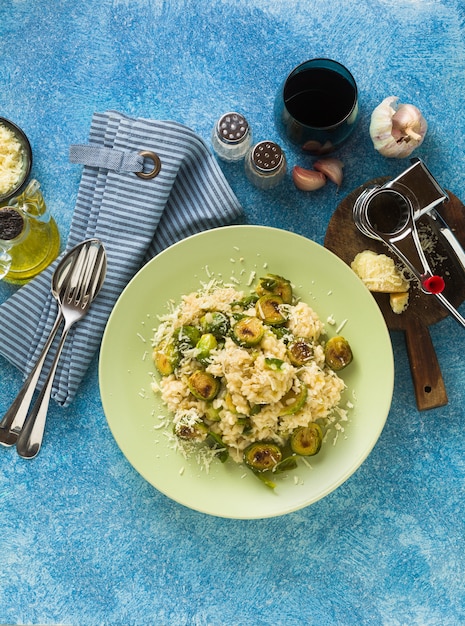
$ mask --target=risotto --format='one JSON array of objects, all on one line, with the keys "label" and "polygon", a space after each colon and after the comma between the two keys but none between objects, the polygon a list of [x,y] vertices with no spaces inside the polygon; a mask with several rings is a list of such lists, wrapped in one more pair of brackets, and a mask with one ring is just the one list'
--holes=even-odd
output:
[{"label": "risotto", "polygon": [[266,476],[295,467],[299,458],[316,454],[319,450],[329,424],[345,414],[340,404],[345,385],[337,372],[352,361],[351,348],[343,337],[338,336],[328,340],[323,322],[309,305],[297,299],[289,280],[270,273],[259,280],[253,291],[249,293],[213,281],[198,291],[186,295],[163,316],[153,338],[153,359],[159,374],[153,384],[153,390],[158,393],[172,416],[172,428],[178,448],[191,451],[201,447],[209,450],[222,461],[230,458],[237,463],[244,463],[262,479],[272,485]]}]

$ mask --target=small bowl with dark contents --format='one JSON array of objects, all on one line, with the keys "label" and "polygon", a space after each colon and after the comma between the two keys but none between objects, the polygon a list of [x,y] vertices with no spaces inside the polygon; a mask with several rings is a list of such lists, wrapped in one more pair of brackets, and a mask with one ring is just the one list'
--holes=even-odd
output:
[{"label": "small bowl with dark contents", "polygon": [[11,198],[21,192],[27,182],[32,166],[32,151],[30,143],[24,132],[15,124],[6,118],[0,117],[0,204],[6,203]]}]

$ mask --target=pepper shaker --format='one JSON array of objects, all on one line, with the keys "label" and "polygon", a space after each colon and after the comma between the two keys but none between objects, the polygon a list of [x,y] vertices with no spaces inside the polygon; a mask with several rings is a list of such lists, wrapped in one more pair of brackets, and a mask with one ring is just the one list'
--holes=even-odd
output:
[{"label": "pepper shaker", "polygon": [[287,164],[285,155],[280,146],[271,141],[262,141],[253,146],[249,151],[245,160],[245,172],[249,181],[257,187],[264,190],[273,188],[279,184],[285,176]]},{"label": "pepper shaker", "polygon": [[212,133],[212,144],[215,151],[219,158],[225,161],[233,162],[241,160],[245,156],[251,145],[252,139],[252,132],[246,119],[242,114],[234,112],[230,112],[223,115],[217,122]]}]

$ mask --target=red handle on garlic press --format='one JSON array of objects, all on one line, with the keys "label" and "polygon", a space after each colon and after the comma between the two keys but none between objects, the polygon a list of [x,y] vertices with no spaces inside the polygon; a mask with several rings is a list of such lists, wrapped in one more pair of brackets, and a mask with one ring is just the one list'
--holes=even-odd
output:
[{"label": "red handle on garlic press", "polygon": [[445,282],[443,278],[437,275],[432,275],[422,280],[422,285],[424,289],[428,292],[432,294],[438,294],[442,293],[445,287]]}]

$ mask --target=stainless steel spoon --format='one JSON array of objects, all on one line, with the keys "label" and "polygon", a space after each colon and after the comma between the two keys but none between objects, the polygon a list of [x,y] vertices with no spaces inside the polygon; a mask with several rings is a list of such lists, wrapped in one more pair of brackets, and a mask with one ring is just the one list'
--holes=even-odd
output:
[{"label": "stainless steel spoon", "polygon": [[15,444],[25,421],[36,387],[49,351],[59,328],[63,320],[61,301],[65,293],[66,281],[77,265],[80,258],[80,253],[89,246],[89,242],[94,240],[86,240],[74,247],[63,256],[54,271],[51,282],[51,291],[58,304],[58,313],[50,334],[34,367],[28,376],[14,401],[4,415],[0,423],[0,444],[7,446]]},{"label": "stainless steel spoon", "polygon": [[104,280],[106,272],[106,254],[103,244],[97,239],[92,239],[87,241],[81,249],[61,285],[59,299],[61,311],[64,319],[64,326],[58,347],[48,375],[36,401],[26,419],[18,436],[16,444],[18,454],[25,458],[32,458],[36,456],[40,449],[43,437],[48,407],[52,391],[53,381],[61,354],[68,334],[72,326],[86,315],[93,301],[99,292]]},{"label": "stainless steel spoon", "polygon": [[47,356],[56,334],[63,320],[60,298],[63,283],[77,261],[81,249],[88,243],[84,241],[73,248],[63,256],[54,271],[51,282],[51,291],[58,304],[58,313],[50,334],[34,367],[26,379],[20,391],[0,422],[0,444],[10,446],[14,444],[22,427]]}]

